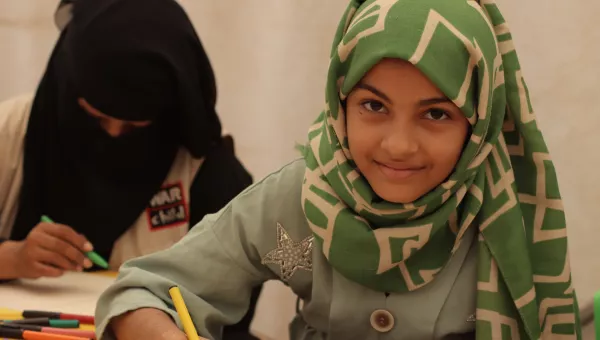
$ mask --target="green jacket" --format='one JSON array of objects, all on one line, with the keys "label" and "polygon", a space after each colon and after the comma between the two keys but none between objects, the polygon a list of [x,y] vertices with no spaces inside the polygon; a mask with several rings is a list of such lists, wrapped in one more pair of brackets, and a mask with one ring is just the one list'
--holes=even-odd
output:
[{"label": "green jacket", "polygon": [[99,301],[96,314],[98,339],[103,340],[116,339],[107,326],[110,319],[125,312],[143,307],[153,307],[167,312],[179,323],[167,290],[174,285],[179,286],[199,334],[210,339],[220,339],[222,326],[239,322],[248,307],[252,288],[268,280],[282,280],[299,296],[300,301],[297,315],[290,326],[290,340],[343,339],[377,340],[459,339],[474,338],[476,281],[476,234],[475,227],[449,264],[430,285],[413,292],[402,294],[386,294],[372,290],[348,280],[332,269],[321,251],[312,249],[313,238],[301,208],[301,188],[305,167],[303,160],[296,160],[243,192],[218,213],[206,217],[181,241],[170,249],[127,262],[122,268],[117,282],[104,293]]}]

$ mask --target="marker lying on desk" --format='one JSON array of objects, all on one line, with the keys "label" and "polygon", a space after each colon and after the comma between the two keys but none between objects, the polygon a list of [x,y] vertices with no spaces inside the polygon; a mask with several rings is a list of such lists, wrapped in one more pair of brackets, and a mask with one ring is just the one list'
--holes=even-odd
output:
[{"label": "marker lying on desk", "polygon": [[29,318],[45,318],[67,320],[76,320],[80,321],[80,323],[93,325],[96,322],[93,316],[73,314],[62,313],[56,312],[43,311],[31,310],[24,310],[22,313],[22,317],[26,319]]},{"label": "marker lying on desk", "polygon": [[[85,253],[86,257],[88,257],[93,263],[102,268],[106,269],[108,268],[108,264],[106,260],[104,259],[98,254],[93,251],[91,251]],[[54,221],[47,216],[43,215],[41,218],[41,221],[47,223],[55,223]]]},{"label": "marker lying on desk", "polygon": [[63,335],[45,333],[26,330],[17,329],[6,327],[0,326],[0,338],[9,339],[14,339],[37,340],[90,340],[90,338],[79,337]]},{"label": "marker lying on desk", "polygon": [[88,339],[95,339],[95,334],[93,331],[89,331],[76,329],[69,329],[57,328],[45,327],[34,325],[23,324],[19,324],[1,323],[0,327],[5,327],[15,329],[25,330],[39,332],[71,336],[84,338]]},{"label": "marker lying on desk", "polygon": [[22,324],[34,325],[41,326],[48,326],[56,328],[78,328],[81,323],[77,320],[66,320],[52,319],[45,317],[40,318],[33,318],[14,320],[4,320],[3,323]]}]

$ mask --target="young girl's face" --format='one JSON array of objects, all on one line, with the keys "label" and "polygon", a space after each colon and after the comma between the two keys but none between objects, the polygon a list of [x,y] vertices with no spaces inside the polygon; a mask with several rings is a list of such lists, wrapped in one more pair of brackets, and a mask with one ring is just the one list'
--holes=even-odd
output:
[{"label": "young girl's face", "polygon": [[350,152],[357,166],[378,196],[387,201],[397,203],[410,203],[422,196],[443,182],[451,173],[460,157],[463,146],[469,132],[469,123],[459,108],[444,95],[423,73],[410,63],[397,59],[384,59],[371,69],[355,87],[346,100],[347,130]]}]

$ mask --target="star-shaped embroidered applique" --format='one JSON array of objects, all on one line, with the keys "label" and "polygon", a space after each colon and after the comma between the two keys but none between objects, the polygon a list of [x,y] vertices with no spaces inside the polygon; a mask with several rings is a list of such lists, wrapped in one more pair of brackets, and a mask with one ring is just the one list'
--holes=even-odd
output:
[{"label": "star-shaped embroidered applique", "polygon": [[280,265],[281,273],[281,279],[286,282],[291,278],[298,269],[303,269],[308,271],[312,271],[312,252],[314,240],[314,236],[307,237],[299,242],[294,242],[287,232],[280,223],[277,223],[277,248],[271,251],[264,256],[261,262],[265,264],[271,263]]}]

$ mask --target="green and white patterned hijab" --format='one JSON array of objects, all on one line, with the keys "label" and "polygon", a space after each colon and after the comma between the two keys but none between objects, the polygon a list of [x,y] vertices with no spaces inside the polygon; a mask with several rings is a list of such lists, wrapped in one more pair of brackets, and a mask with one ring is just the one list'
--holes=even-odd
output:
[{"label": "green and white patterned hijab", "polygon": [[[347,278],[377,291],[402,293],[416,290],[434,280],[460,245],[467,228],[478,228],[478,280],[476,322],[476,339],[548,339],[554,336],[564,339],[579,339],[580,327],[567,250],[566,223],[554,167],[534,115],[509,28],[493,0],[470,1],[466,0],[352,0],[339,25],[333,45],[326,90],[326,107],[309,131],[309,141],[304,153],[307,166],[302,195],[303,209],[319,246],[332,266]],[[454,171],[446,182],[411,204],[396,204],[380,200],[355,165],[348,148],[343,107],[341,102],[365,74],[383,58],[399,58],[411,62],[436,84],[462,111],[472,125],[472,134]]]}]

